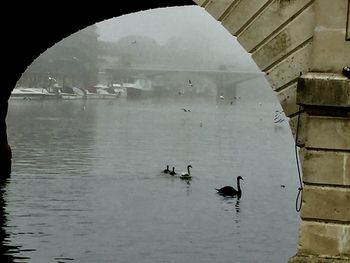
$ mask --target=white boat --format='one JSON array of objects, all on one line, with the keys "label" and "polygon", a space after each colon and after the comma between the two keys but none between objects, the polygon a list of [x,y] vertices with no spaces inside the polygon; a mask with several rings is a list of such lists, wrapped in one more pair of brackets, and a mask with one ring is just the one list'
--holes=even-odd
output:
[{"label": "white boat", "polygon": [[116,90],[112,87],[109,87],[105,85],[99,84],[85,90],[85,98],[88,99],[115,99],[119,97],[120,95],[120,93],[115,91]]},{"label": "white boat", "polygon": [[150,80],[144,79],[135,79],[133,83],[127,82],[129,83],[123,83],[123,87],[127,88],[126,89],[127,95],[128,98],[147,97],[153,94],[154,92],[154,90],[152,86],[152,82]]},{"label": "white boat", "polygon": [[111,85],[115,92],[118,93],[118,97],[125,97],[127,96],[126,92],[126,88],[125,87],[124,88],[122,84],[114,83]]},{"label": "white boat", "polygon": [[32,100],[44,99],[51,98],[57,98],[56,94],[48,92],[46,89],[42,88],[31,88],[17,87],[15,88],[14,88],[10,96],[10,99]]},{"label": "white boat", "polygon": [[99,96],[99,98],[104,99],[115,99],[119,97],[121,93],[120,92],[116,92],[113,87],[108,87],[106,88],[101,88],[97,89],[97,92]]},{"label": "white boat", "polygon": [[123,87],[126,89],[126,93],[128,98],[136,98],[141,96],[142,90],[140,86],[137,86],[133,83],[123,83]]},{"label": "white boat", "polygon": [[83,98],[84,94],[80,89],[73,87],[64,86],[59,89],[59,95],[61,99],[74,99]]}]

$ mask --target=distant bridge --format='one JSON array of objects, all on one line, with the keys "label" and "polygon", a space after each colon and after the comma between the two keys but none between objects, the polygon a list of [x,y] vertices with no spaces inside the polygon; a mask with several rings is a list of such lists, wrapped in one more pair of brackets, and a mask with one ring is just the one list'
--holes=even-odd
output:
[{"label": "distant bridge", "polygon": [[[204,69],[182,68],[170,68],[159,66],[141,66],[125,67],[120,67],[110,66],[105,68],[106,73],[112,76],[127,76],[127,78],[140,78],[153,79],[158,76],[170,75],[175,74],[179,74],[186,75],[186,78],[190,79],[192,75],[193,76],[198,75],[202,77],[204,76],[211,81],[217,85],[217,94],[227,94],[229,89],[233,89],[240,83],[250,80],[264,77],[266,73],[257,71],[244,71],[222,70]],[[232,94],[232,90],[228,93]]]}]

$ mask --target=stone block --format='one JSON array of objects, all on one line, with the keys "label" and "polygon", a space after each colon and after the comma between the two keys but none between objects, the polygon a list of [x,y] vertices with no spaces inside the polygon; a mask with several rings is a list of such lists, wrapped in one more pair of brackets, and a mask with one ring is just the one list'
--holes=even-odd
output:
[{"label": "stone block", "polygon": [[258,49],[252,53],[252,57],[258,66],[262,71],[267,71],[282,60],[289,56],[301,48],[306,44],[311,41],[313,36],[314,24],[314,12],[312,6],[310,6],[303,12],[285,28],[277,34],[269,41],[263,45]]},{"label": "stone block", "polygon": [[314,37],[314,48],[312,57],[311,62],[311,71],[320,72],[334,72],[341,73],[343,67],[349,65],[350,61],[350,42],[345,40],[346,29],[345,28],[339,29],[335,29],[315,28]]},{"label": "stone block", "polygon": [[304,148],[299,151],[299,153],[302,166],[303,176],[303,180],[305,183],[320,184],[331,185],[350,186],[350,153],[344,152],[320,151],[308,150]]},{"label": "stone block", "polygon": [[[299,147],[303,147],[305,145],[306,137],[306,127],[308,116],[306,113],[301,113],[299,119],[299,126],[298,133],[297,144]],[[289,118],[289,125],[291,129],[292,134],[294,138],[295,141],[296,137],[298,119],[298,115],[296,115],[294,116]]]},{"label": "stone block", "polygon": [[338,0],[334,1],[324,0],[317,0],[315,4],[315,14],[317,26],[318,26],[326,28],[345,28],[347,17],[348,0]]},{"label": "stone block", "polygon": [[348,2],[348,6],[347,17],[346,34],[346,41],[350,41],[350,2]]},{"label": "stone block", "polygon": [[240,0],[237,5],[230,9],[227,15],[223,18],[222,23],[223,25],[232,35],[237,36],[241,29],[248,25],[251,20],[254,19],[255,14],[267,4],[270,0],[257,0],[253,1],[249,0]]},{"label": "stone block", "polygon": [[220,19],[224,14],[236,0],[217,0],[215,1],[211,0],[205,5],[205,9],[217,20],[221,20]]},{"label": "stone block", "polygon": [[296,103],[296,97],[297,87],[297,83],[295,83],[290,86],[277,93],[278,100],[279,100],[282,107],[284,111],[285,115],[289,117],[289,116],[293,115],[298,112],[299,108],[299,107]]},{"label": "stone block", "polygon": [[325,257],[321,257],[310,255],[298,255],[298,254],[289,259],[288,263],[350,263],[350,258],[337,258]]},{"label": "stone block", "polygon": [[299,50],[288,57],[266,72],[266,77],[270,84],[273,90],[278,90],[282,89],[286,85],[288,85],[292,81],[296,82],[300,75],[305,73],[310,70],[310,65],[309,63],[312,50],[312,41]]},{"label": "stone block", "polygon": [[297,1],[274,1],[263,10],[257,17],[239,36],[239,41],[249,52],[253,52],[257,45],[264,41],[268,38],[275,32],[282,29],[290,21],[298,14],[308,6],[311,1],[309,0],[301,0]]},{"label": "stone block", "polygon": [[298,84],[297,99],[298,104],[314,106],[346,107],[350,107],[350,79],[347,78],[339,74],[333,73],[307,73],[299,78]]},{"label": "stone block", "polygon": [[308,219],[330,221],[338,221],[350,224],[350,188],[332,187],[325,187],[310,185],[305,185],[303,190],[302,201],[301,217],[304,219]]},{"label": "stone block", "polygon": [[[300,227],[299,233],[298,254],[301,255],[316,255],[321,258],[323,257],[328,259],[332,257],[336,260],[340,259],[346,260],[350,260],[350,225],[346,224],[322,223],[321,222],[307,221],[302,220]],[[322,261],[313,261],[316,262],[324,262]]]},{"label": "stone block", "polygon": [[311,71],[328,72],[336,72],[341,73],[343,67],[350,63],[350,42],[346,40],[346,34],[347,12],[349,3],[348,0],[337,0],[335,5],[332,1],[326,0],[320,0],[315,2],[315,17],[316,23],[314,35],[314,48],[311,63]]},{"label": "stone block", "polygon": [[309,116],[307,121],[305,146],[308,148],[321,149],[337,150],[341,150],[350,151],[350,117],[333,117],[313,116]]}]

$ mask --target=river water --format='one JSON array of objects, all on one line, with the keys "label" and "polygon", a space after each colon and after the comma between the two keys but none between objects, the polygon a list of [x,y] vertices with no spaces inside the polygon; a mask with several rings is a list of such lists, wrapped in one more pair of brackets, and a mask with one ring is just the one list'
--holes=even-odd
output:
[{"label": "river water", "polygon": [[[295,209],[295,200],[298,180],[294,154],[293,140],[287,122],[273,123],[274,111],[281,109],[276,100],[260,102],[242,97],[229,104],[218,102],[214,99],[193,98],[167,99],[72,101],[11,101],[7,120],[9,141],[13,149],[13,172],[3,190],[3,244],[8,260],[12,262],[92,262],[172,262],[176,263],[187,262],[286,262],[296,251],[299,216]],[[236,179],[239,175],[243,177],[241,199],[225,198],[216,194],[216,188],[226,185],[236,186]],[[193,179],[189,182],[160,173],[168,165],[180,173],[186,170],[186,165],[191,164]],[[182,108],[191,109],[185,113]]]}]

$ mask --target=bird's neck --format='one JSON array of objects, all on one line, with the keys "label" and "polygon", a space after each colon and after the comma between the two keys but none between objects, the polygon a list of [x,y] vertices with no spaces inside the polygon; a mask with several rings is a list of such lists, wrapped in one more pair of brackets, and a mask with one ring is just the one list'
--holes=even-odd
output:
[{"label": "bird's neck", "polygon": [[240,181],[238,178],[237,181],[237,189],[240,193],[241,189],[240,185]]},{"label": "bird's neck", "polygon": [[190,175],[190,169],[189,168],[191,167],[187,167],[188,175]]}]

